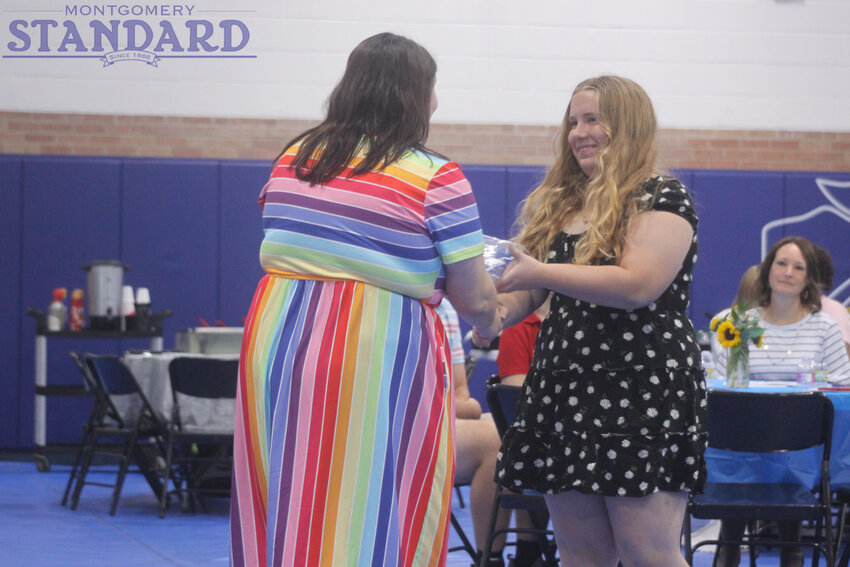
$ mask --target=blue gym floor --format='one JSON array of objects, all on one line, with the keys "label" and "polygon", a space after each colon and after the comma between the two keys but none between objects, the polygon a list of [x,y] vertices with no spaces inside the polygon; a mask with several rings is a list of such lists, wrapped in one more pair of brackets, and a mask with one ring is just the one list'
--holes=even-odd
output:
[{"label": "blue gym floor", "polygon": [[[0,566],[10,567],[211,567],[228,565],[228,500],[210,500],[210,513],[183,513],[173,505],[163,520],[158,517],[158,502],[140,474],[129,473],[115,517],[108,514],[111,489],[86,485],[76,512],[59,505],[71,466],[54,463],[50,472],[39,473],[31,460],[0,460]],[[469,507],[462,509],[455,500],[454,511],[467,534],[473,535]],[[470,567],[470,557],[461,551],[449,554],[447,567]],[[758,565],[762,567],[779,566],[777,551],[766,551],[759,556]],[[696,553],[694,567],[711,567],[711,553]],[[114,478],[114,467],[92,472],[91,481],[98,474],[108,483]],[[450,546],[461,544],[456,534],[452,531]],[[745,555],[741,565],[748,564]]]}]

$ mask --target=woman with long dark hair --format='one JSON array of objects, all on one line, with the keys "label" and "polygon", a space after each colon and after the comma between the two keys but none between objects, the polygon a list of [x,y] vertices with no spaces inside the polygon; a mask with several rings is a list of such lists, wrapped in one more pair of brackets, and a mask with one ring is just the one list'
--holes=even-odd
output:
[{"label": "woman with long dark hair", "polygon": [[435,108],[435,62],[425,49],[409,39],[383,32],[364,41],[351,52],[344,75],[330,96],[326,120],[287,143],[260,195],[265,233],[259,256],[266,274],[259,284],[245,325],[236,416],[234,481],[232,499],[232,561],[234,565],[419,566],[444,564],[447,544],[454,462],[452,388],[448,348],[442,325],[433,308],[446,295],[461,315],[493,337],[501,329],[494,286],[484,267],[482,234],[475,199],[459,165],[425,148],[431,114]]}]

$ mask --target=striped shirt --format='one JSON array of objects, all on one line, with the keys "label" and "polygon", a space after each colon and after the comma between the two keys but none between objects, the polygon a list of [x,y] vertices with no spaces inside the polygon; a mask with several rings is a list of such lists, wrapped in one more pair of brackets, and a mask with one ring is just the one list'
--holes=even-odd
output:
[{"label": "striped shirt", "polygon": [[[825,364],[831,382],[841,382],[850,380],[850,360],[847,355],[840,330],[834,319],[820,311],[808,315],[798,322],[790,325],[771,325],[762,319],[760,324],[764,329],[762,348],[750,347],[749,352],[750,374],[761,379],[795,379],[799,364],[813,361]],[[716,363],[718,372],[725,375],[728,349],[718,349]],[[755,309],[747,313],[751,316],[760,316]]]},{"label": "striped shirt", "polygon": [[442,302],[435,309],[435,311],[442,321],[451,351],[451,365],[464,364],[465,360],[465,352],[463,348],[463,340],[458,316],[456,311],[447,298],[443,298]]},{"label": "striped shirt", "polygon": [[470,185],[455,162],[423,153],[411,152],[381,171],[374,171],[352,178],[346,177],[361,160],[356,159],[328,185],[311,185],[295,177],[291,164],[299,147],[293,145],[279,161],[260,196],[264,209],[263,217],[265,236],[260,249],[261,264],[270,274],[279,271],[306,274],[332,279],[350,279],[368,283],[415,298],[435,303],[443,296],[445,265],[483,254],[483,239],[477,207]]}]

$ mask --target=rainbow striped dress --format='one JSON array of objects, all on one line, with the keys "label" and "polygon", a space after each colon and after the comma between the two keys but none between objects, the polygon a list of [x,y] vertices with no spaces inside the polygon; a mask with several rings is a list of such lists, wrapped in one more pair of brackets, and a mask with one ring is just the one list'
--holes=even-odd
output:
[{"label": "rainbow striped dress", "polygon": [[454,466],[452,386],[447,367],[448,349],[441,326],[431,307],[443,297],[444,265],[477,256],[484,252],[478,210],[470,186],[456,163],[413,151],[385,169],[351,178],[341,175],[325,185],[312,186],[295,178],[291,164],[296,147],[280,158],[260,196],[265,234],[259,255],[267,275],[260,281],[246,322],[241,354],[234,449],[235,460],[231,507],[231,561],[233,566],[435,566],[445,564]]}]

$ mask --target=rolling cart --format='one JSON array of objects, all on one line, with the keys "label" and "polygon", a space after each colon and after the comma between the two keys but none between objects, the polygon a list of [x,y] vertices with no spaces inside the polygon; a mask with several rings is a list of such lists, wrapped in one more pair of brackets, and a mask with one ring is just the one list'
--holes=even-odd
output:
[{"label": "rolling cart", "polygon": [[151,350],[158,351],[163,350],[162,319],[172,314],[170,310],[151,315],[149,328],[142,330],[122,330],[87,329],[76,331],[65,330],[59,331],[47,331],[46,316],[43,312],[29,308],[26,313],[36,319],[34,379],[35,387],[34,425],[35,461],[38,472],[49,472],[51,465],[49,458],[45,453],[46,443],[46,421],[47,413],[46,402],[48,396],[87,396],[91,395],[81,382],[80,386],[68,385],[49,385],[47,379],[47,338],[90,339],[150,339]]}]

